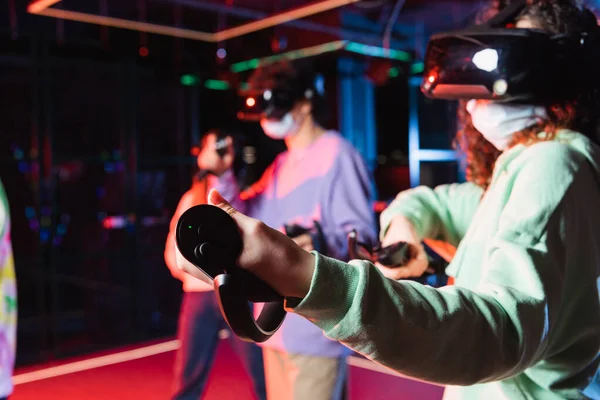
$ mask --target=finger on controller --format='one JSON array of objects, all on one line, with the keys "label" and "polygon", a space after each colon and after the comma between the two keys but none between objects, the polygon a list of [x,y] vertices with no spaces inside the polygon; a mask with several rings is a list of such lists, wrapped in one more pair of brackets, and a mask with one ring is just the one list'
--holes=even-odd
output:
[{"label": "finger on controller", "polygon": [[[264,342],[281,326],[286,314],[283,305],[283,297],[265,282],[249,271],[239,267],[246,265],[241,261],[244,248],[243,237],[244,232],[252,231],[254,220],[238,212],[223,198],[219,192],[213,189],[209,192],[208,203],[194,206],[183,213],[177,224],[176,243],[181,255],[187,262],[177,262],[180,269],[201,279],[203,274],[207,280],[212,280],[219,308],[230,328],[243,340],[255,342]],[[247,306],[249,301],[266,303],[258,318],[254,317],[251,308]]]}]

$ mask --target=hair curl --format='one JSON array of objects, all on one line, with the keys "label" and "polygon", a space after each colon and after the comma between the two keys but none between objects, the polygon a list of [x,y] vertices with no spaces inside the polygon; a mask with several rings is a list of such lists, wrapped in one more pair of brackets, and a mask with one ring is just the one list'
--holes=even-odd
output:
[{"label": "hair curl", "polygon": [[[548,118],[536,125],[515,133],[509,146],[521,143],[527,145],[540,141],[552,140],[560,129],[571,129],[582,133],[598,143],[600,120],[600,102],[598,98],[598,83],[591,83],[586,93],[581,93],[575,98],[559,102],[542,104],[546,109]],[[576,0],[528,0],[528,6],[519,17],[528,19],[538,27],[554,34],[576,34],[586,31],[598,29],[595,15]],[[458,118],[461,128],[458,132],[455,141],[455,146],[466,154],[466,164],[467,180],[485,188],[489,185],[496,160],[501,153],[489,142],[481,134],[473,125],[469,114],[466,110],[466,101],[461,101],[459,105]],[[477,22],[481,23],[491,18],[512,2],[509,0],[495,0],[490,7],[484,10],[478,15]]]}]

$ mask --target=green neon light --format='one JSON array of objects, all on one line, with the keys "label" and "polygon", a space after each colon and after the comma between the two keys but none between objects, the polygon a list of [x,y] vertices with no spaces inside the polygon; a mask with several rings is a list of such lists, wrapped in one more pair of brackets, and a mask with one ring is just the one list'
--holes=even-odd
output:
[{"label": "green neon light", "polygon": [[416,62],[418,63],[414,63],[411,67],[411,72],[412,74],[416,74],[423,73],[424,69],[424,63],[422,62]]},{"label": "green neon light", "polygon": [[[204,88],[212,90],[228,90],[230,86],[228,82],[225,81],[209,79],[209,80],[204,81]],[[180,83],[185,86],[198,86],[200,83],[200,78],[193,74],[186,74],[181,76]]]},{"label": "green neon light", "polygon": [[256,58],[255,59],[251,59],[246,61],[236,63],[231,65],[230,70],[233,72],[237,73],[245,71],[250,70],[256,69],[259,65],[260,59]]},{"label": "green neon light", "polygon": [[275,55],[262,58],[256,58],[233,64],[230,67],[231,71],[237,73],[254,69],[256,69],[259,65],[264,64],[272,63],[283,59],[292,60],[310,57],[342,49],[347,42],[345,41],[335,41],[319,45]]},{"label": "green neon light", "polygon": [[396,67],[393,68],[392,68],[388,71],[388,75],[390,78],[394,78],[399,76],[400,74],[401,69]]},{"label": "green neon light", "polygon": [[209,79],[211,80],[207,80],[204,82],[204,86],[206,89],[215,90],[228,90],[230,86],[228,82],[224,81],[216,80]]},{"label": "green neon light", "polygon": [[199,84],[200,80],[198,77],[192,74],[184,74],[186,75],[182,75],[180,79],[180,83],[185,86],[195,86]]},{"label": "green neon light", "polygon": [[347,51],[369,56],[376,57],[392,59],[407,62],[411,61],[411,57],[409,53],[403,51],[392,49],[387,49],[380,47],[372,46],[353,42],[349,42],[345,48]]},{"label": "green neon light", "polygon": [[[221,81],[214,79],[207,79],[204,83],[204,88],[212,90],[229,90],[229,83],[225,81]],[[193,74],[186,74],[181,76],[181,78],[179,78],[179,82],[184,86],[198,86],[200,83],[200,78]]]},{"label": "green neon light", "polygon": [[305,58],[339,50],[344,50],[355,53],[373,57],[385,58],[405,62],[409,62],[412,58],[408,52],[393,49],[389,49],[341,40],[326,43],[319,45],[262,58],[256,58],[232,64],[230,68],[232,72],[237,73],[255,69],[260,65],[275,62],[282,59],[292,60]]}]

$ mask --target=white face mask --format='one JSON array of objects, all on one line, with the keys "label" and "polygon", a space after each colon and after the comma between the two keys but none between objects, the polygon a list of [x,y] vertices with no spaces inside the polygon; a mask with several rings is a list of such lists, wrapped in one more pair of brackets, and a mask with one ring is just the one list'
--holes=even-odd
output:
[{"label": "white face mask", "polygon": [[297,133],[299,129],[299,123],[295,120],[289,112],[279,121],[275,120],[261,119],[260,123],[262,128],[266,135],[273,139],[280,140],[293,135]]},{"label": "white face mask", "polygon": [[470,114],[473,125],[483,136],[499,150],[504,150],[511,141],[513,134],[534,125],[542,120],[547,118],[547,114],[545,108],[540,106],[491,102],[478,102],[475,100],[470,100],[467,104],[467,110]]}]

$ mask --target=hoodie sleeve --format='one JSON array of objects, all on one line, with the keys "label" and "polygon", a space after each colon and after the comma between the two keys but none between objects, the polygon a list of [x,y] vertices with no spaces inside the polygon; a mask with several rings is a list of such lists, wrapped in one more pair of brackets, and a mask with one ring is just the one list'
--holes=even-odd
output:
[{"label": "hoodie sleeve", "polygon": [[[584,200],[579,192],[570,190],[577,168],[570,158],[541,145],[514,176],[507,179],[509,190],[495,194],[506,195],[506,202],[499,216],[490,216],[498,219],[498,230],[487,243],[485,255],[481,266],[469,265],[470,270],[483,269],[479,284],[471,289],[455,286],[436,289],[409,281],[395,281],[387,279],[371,264],[363,261],[353,261],[347,264],[316,254],[316,267],[309,293],[293,311],[307,318],[322,329],[327,337],[340,342],[373,360],[403,374],[428,381],[453,385],[468,385],[504,379],[517,374],[544,358],[557,324],[557,318],[566,300],[564,294],[566,227],[577,225],[584,217],[576,211]],[[582,187],[596,185],[587,168]]]},{"label": "hoodie sleeve", "polygon": [[323,213],[322,220],[324,237],[327,243],[328,255],[343,260],[349,260],[347,235],[351,230],[356,229],[361,242],[375,244],[377,236],[375,226],[375,219],[371,202],[372,198],[369,175],[366,165],[360,154],[350,145],[341,147],[333,169],[324,185],[328,189],[323,191]]},{"label": "hoodie sleeve", "polygon": [[382,214],[380,218],[381,226],[380,237],[383,239],[394,217],[401,215],[409,219],[413,224],[421,238],[440,239],[455,246],[459,243],[469,226],[480,201],[483,191],[481,187],[471,183],[442,185],[433,189],[423,186],[401,192]]}]

